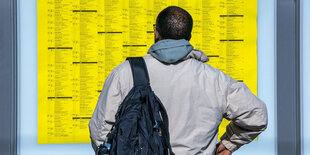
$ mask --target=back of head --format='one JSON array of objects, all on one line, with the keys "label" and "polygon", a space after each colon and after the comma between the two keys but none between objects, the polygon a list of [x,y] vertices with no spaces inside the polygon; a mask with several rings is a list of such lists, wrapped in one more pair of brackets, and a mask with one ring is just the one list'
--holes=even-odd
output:
[{"label": "back of head", "polygon": [[162,38],[163,39],[185,39],[189,41],[191,37],[191,33],[193,25],[193,20],[190,14],[185,10],[179,7],[175,6],[169,6],[160,12],[156,20],[156,29],[159,33],[159,34]]}]

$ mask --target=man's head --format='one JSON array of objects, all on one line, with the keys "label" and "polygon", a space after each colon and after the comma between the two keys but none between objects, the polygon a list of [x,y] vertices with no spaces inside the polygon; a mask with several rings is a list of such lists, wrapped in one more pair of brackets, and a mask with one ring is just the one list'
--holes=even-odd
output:
[{"label": "man's head", "polygon": [[193,20],[190,14],[185,10],[179,7],[175,6],[169,6],[160,12],[156,20],[155,41],[156,42],[163,39],[185,39],[189,41],[191,37],[191,33],[193,25]]}]

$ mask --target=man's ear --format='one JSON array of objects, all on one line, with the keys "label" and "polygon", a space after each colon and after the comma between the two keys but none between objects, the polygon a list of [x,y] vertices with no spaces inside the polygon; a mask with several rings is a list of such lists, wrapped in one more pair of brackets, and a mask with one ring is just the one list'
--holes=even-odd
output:
[{"label": "man's ear", "polygon": [[156,30],[154,30],[154,34],[155,38],[154,39],[155,43],[161,39],[158,31]]},{"label": "man's ear", "polygon": [[154,30],[155,37],[158,38],[159,38],[159,32],[156,30]]}]

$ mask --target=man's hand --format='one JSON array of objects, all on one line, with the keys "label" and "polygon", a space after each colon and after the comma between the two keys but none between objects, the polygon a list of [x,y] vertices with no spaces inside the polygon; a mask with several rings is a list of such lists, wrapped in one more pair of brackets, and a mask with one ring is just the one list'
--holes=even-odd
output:
[{"label": "man's hand", "polygon": [[217,144],[216,149],[216,155],[231,155],[232,153],[227,149],[226,148],[222,143],[223,142],[221,142]]}]

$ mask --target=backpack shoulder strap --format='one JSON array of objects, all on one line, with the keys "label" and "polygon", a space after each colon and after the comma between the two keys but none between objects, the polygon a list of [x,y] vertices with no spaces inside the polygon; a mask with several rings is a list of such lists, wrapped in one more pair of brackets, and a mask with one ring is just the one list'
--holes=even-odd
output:
[{"label": "backpack shoulder strap", "polygon": [[132,72],[134,84],[134,86],[143,85],[149,85],[149,77],[146,65],[144,59],[141,57],[129,57],[125,60],[128,60],[130,64]]}]

